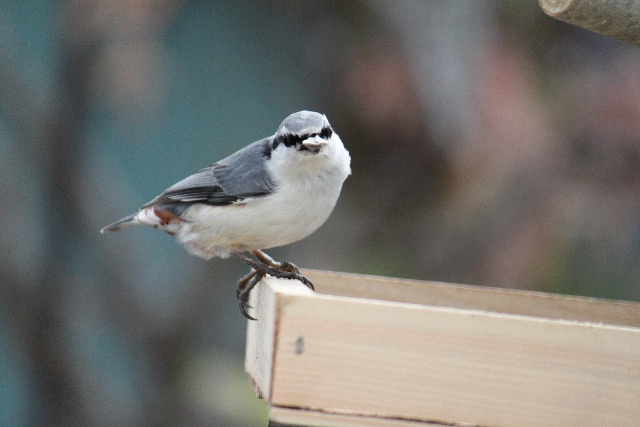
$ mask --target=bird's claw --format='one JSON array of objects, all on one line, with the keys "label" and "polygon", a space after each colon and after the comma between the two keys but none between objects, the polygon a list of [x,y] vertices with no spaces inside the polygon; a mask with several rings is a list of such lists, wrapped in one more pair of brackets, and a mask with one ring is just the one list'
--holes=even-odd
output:
[{"label": "bird's claw", "polygon": [[240,310],[243,316],[249,320],[257,321],[257,319],[252,316],[246,311],[249,308],[253,308],[249,305],[248,305],[246,301],[239,301],[239,304]]},{"label": "bird's claw", "polygon": [[240,310],[244,317],[250,320],[258,320],[247,313],[247,309],[252,307],[248,304],[249,296],[251,291],[264,276],[265,274],[261,272],[252,269],[252,271],[248,274],[239,280],[236,291],[236,296],[239,302]]},{"label": "bird's claw", "polygon": [[287,261],[283,261],[277,268],[277,270],[288,273],[292,273],[291,277],[286,277],[291,279],[298,280],[314,292],[314,286],[309,279],[302,275],[299,268],[294,264]]},{"label": "bird's claw", "polygon": [[315,292],[315,288],[311,281],[304,276],[303,275],[299,275],[301,276],[297,279],[300,281],[311,290]]}]

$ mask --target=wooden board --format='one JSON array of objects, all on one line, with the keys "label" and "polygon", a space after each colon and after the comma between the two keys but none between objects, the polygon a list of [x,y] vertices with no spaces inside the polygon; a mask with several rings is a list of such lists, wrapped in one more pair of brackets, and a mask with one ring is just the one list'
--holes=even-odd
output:
[{"label": "wooden board", "polygon": [[476,287],[306,271],[318,290],[315,294],[296,282],[266,278],[255,290],[251,300],[258,322],[248,322],[246,366],[260,396],[268,402],[272,421],[293,425],[324,426],[399,426],[468,424],[486,426],[640,426],[640,304]]}]

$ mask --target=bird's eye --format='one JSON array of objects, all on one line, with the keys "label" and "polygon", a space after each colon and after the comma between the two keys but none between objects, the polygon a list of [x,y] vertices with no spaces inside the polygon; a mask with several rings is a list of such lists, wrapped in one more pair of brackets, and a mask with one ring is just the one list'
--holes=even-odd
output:
[{"label": "bird's eye", "polygon": [[330,126],[325,126],[322,130],[320,134],[320,135],[323,139],[327,139],[331,137],[333,132]]},{"label": "bird's eye", "polygon": [[299,136],[290,134],[286,134],[281,136],[281,141],[285,146],[289,147],[294,146],[302,142],[302,140]]}]

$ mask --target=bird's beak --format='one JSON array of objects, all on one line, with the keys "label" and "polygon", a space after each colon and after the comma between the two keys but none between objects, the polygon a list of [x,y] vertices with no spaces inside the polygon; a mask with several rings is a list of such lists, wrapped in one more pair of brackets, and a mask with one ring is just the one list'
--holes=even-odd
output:
[{"label": "bird's beak", "polygon": [[314,136],[314,137],[306,139],[302,144],[303,148],[310,151],[314,153],[319,153],[323,147],[327,145],[327,141],[318,136]]}]

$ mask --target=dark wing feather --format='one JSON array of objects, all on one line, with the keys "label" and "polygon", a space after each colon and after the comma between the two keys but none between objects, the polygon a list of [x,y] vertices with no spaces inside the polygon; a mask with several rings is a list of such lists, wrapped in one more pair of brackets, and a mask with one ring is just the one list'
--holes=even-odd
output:
[{"label": "dark wing feather", "polygon": [[213,205],[227,205],[248,198],[262,197],[271,193],[274,185],[265,167],[265,161],[270,153],[271,139],[267,138],[256,142],[242,149],[230,156],[182,180],[170,187],[157,197],[142,207],[144,208],[163,203],[201,203]]},{"label": "dark wing feather", "polygon": [[272,137],[255,142],[228,157],[218,162],[213,169],[213,174],[218,184],[226,193],[246,197],[253,197],[256,195],[265,195],[271,193],[275,186],[266,168],[266,161],[270,158],[272,147]]}]

